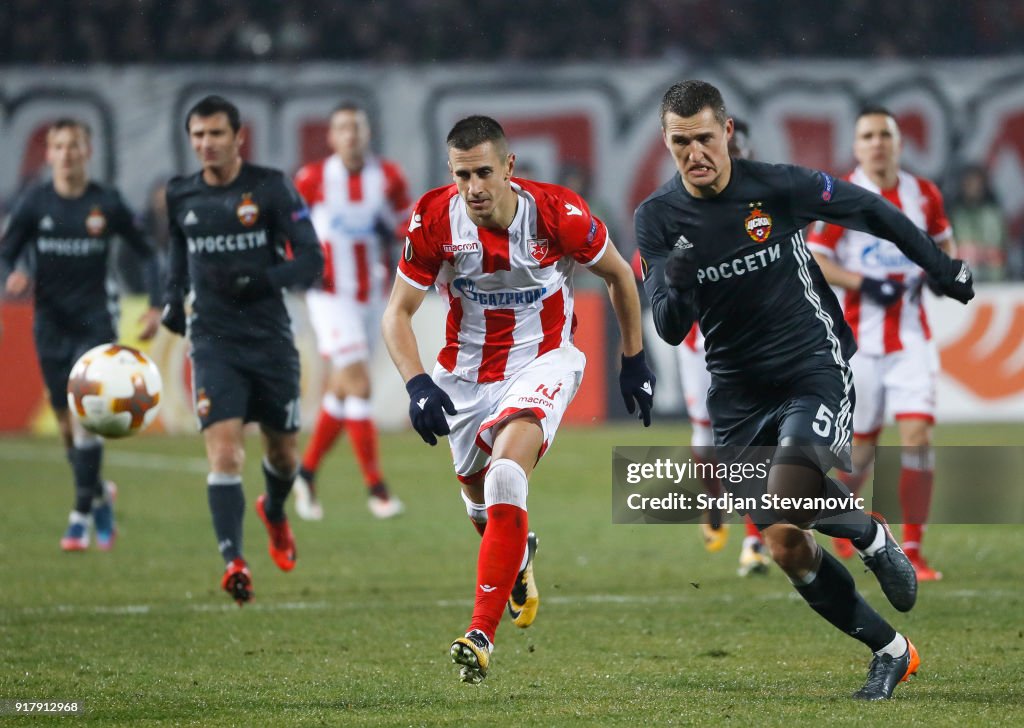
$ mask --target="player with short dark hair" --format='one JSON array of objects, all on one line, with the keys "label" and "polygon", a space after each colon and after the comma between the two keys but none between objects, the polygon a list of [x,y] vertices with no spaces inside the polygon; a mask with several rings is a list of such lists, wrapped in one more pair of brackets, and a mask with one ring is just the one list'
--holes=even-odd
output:
[{"label": "player with short dark hair", "polygon": [[367,490],[369,510],[378,518],[391,518],[403,512],[404,506],[385,484],[378,457],[378,437],[370,401],[371,387],[370,360],[379,340],[380,320],[386,296],[392,251],[408,217],[410,202],[404,174],[395,162],[375,156],[370,149],[370,123],[364,108],[348,100],[338,105],[330,115],[327,139],[333,155],[301,167],[295,178],[295,185],[310,207],[310,216],[325,252],[325,273],[320,286],[307,292],[306,303],[321,355],[329,361],[331,368],[321,407],[294,486],[296,513],[306,520],[320,520],[324,515],[315,484],[320,462],[343,431],[348,435]]},{"label": "player with short dark hair", "polygon": [[[842,289],[843,312],[859,345],[850,362],[859,401],[853,417],[853,471],[840,478],[856,494],[872,471],[875,446],[884,425],[887,407],[891,409],[898,428],[902,450],[899,495],[903,513],[903,547],[921,582],[941,579],[942,574],[931,567],[922,554],[921,547],[933,489],[933,458],[931,434],[935,414],[938,359],[921,296],[927,275],[892,243],[866,233],[819,221],[810,232],[808,245],[829,283]],[[949,254],[956,245],[941,193],[935,183],[900,169],[901,138],[898,123],[890,111],[880,105],[863,108],[855,120],[853,150],[858,166],[845,179],[882,196],[900,209]],[[847,540],[836,539],[834,545],[838,555],[850,558],[854,550]]]},{"label": "player with short dark hair", "polygon": [[[47,159],[53,177],[27,190],[15,207],[0,246],[0,256],[7,270],[6,293],[13,297],[24,295],[34,281],[34,336],[40,366],[74,476],[75,502],[60,548],[68,552],[88,549],[90,525],[95,528],[96,544],[102,551],[112,548],[116,534],[113,510],[115,486],[101,477],[103,439],[85,430],[69,412],[67,396],[68,376],[76,360],[92,347],[117,340],[117,297],[108,287],[113,240],[121,237],[142,259],[151,308],[142,315],[140,338],[147,341],[159,330],[159,277],[156,257],[117,190],[89,179],[88,165],[92,152],[90,127],[80,119],[60,118],[47,131]],[[24,253],[32,256],[31,270],[15,269]]]},{"label": "player with short dark hair", "polygon": [[[284,288],[309,288],[319,276],[324,261],[305,203],[282,172],[243,161],[240,153],[243,137],[235,106],[219,96],[202,99],[186,115],[190,143],[203,168],[193,175],[173,178],[166,187],[170,231],[169,270],[163,323],[173,333],[190,336],[195,406],[209,461],[208,500],[219,550],[227,566],[220,585],[241,605],[253,597],[251,574],[242,553],[242,526],[245,502],[241,479],[245,422],[260,423],[264,456],[262,466],[267,493],[258,497],[255,507],[269,534],[269,553],[279,568],[288,572],[295,566],[295,541],[283,509],[297,470],[297,432],[299,428],[299,360],[282,294]],[[191,301],[191,315],[186,317],[186,296]]]},{"label": "player with short dark hair", "polygon": [[[453,642],[449,651],[465,682],[477,683],[487,675],[496,629],[506,607],[516,626],[527,627],[534,621],[539,598],[532,568],[537,540],[529,531],[526,505],[529,476],[554,439],[561,420],[582,379],[586,358],[573,344],[574,327],[572,275],[578,262],[605,280],[621,332],[623,349],[620,388],[630,413],[638,409],[646,427],[649,423],[655,380],[644,359],[639,298],[631,269],[610,241],[606,228],[578,194],[558,185],[538,183],[513,176],[515,162],[500,124],[487,116],[471,116],[456,123],[447,137],[449,170],[455,183],[426,193],[415,206],[397,276],[383,322],[384,339],[410,394],[410,417],[417,432],[431,445],[447,434],[468,514],[481,535],[473,616],[467,633]],[[424,372],[411,322],[432,284],[447,303],[446,341],[431,375]]]},{"label": "player with short dark hair", "polygon": [[[855,397],[848,360],[857,347],[837,301],[804,242],[803,227],[818,218],[889,239],[927,271],[946,294],[966,303],[974,294],[967,264],[944,255],[914,224],[883,199],[859,187],[806,168],[729,158],[728,141],[734,129],[718,89],[706,82],[693,80],[674,85],[666,94],[660,111],[664,141],[679,171],[638,207],[635,216],[637,238],[644,261],[645,283],[659,336],[678,345],[696,318],[706,337],[707,363],[713,379],[707,400],[716,442],[723,457],[741,459],[755,446],[778,446],[765,483],[769,495],[802,499],[850,493],[826,474],[833,465],[850,470],[850,421]],[[882,522],[857,510],[840,518],[780,501],[779,508],[753,512],[773,558],[810,606],[833,625],[869,646],[874,655],[865,684],[854,697],[869,700],[888,699],[896,685],[916,671],[920,661],[915,647],[865,602],[843,564],[819,547],[807,528],[851,539],[893,606],[907,612],[916,602],[917,583],[913,568]]]}]

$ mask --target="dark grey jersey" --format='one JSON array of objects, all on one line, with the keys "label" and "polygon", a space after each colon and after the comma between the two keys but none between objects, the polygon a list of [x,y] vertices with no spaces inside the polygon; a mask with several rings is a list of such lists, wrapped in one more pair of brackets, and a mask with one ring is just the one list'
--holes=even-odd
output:
[{"label": "dark grey jersey", "polygon": [[[811,221],[824,220],[890,240],[938,281],[948,278],[952,263],[923,232],[886,200],[864,189],[823,173],[799,167],[733,159],[731,180],[725,189],[714,198],[696,198],[687,192],[678,173],[643,202],[635,212],[635,228],[644,271],[644,282],[659,335],[674,346],[684,338],[696,317],[705,338],[708,370],[720,381],[777,381],[806,363],[813,354],[826,353],[842,367],[857,347],[837,300],[804,242],[804,229]],[[684,301],[664,280],[665,261],[674,247],[692,249],[698,265],[696,284]]]},{"label": "dark grey jersey", "polygon": [[51,181],[30,188],[16,204],[0,245],[0,255],[7,270],[13,269],[20,256],[27,253],[33,258],[34,295],[37,315],[60,325],[67,332],[90,329],[97,324],[109,325],[111,296],[107,286],[109,261],[113,239],[120,236],[146,261],[145,271],[152,304],[159,305],[158,273],[155,255],[116,189],[91,182],[77,199],[59,196]]},{"label": "dark grey jersey", "polygon": [[[322,252],[306,206],[289,180],[278,170],[244,163],[238,176],[228,185],[212,186],[203,181],[202,173],[172,179],[166,188],[170,231],[168,299],[181,300],[190,288],[194,295],[189,334],[196,345],[225,340],[242,344],[254,340],[291,340],[290,320],[279,289],[285,288],[309,288],[323,270]],[[225,270],[250,273],[264,269],[277,293],[273,297],[247,302],[236,301],[219,283]]]}]

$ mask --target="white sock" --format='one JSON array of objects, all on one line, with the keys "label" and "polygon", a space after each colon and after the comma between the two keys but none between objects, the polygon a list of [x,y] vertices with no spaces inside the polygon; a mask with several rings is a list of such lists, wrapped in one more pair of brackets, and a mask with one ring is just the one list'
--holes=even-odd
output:
[{"label": "white sock", "polygon": [[876,522],[876,531],[871,545],[861,551],[861,554],[868,557],[872,556],[880,550],[886,544],[886,535],[885,528],[880,524]]},{"label": "white sock", "polygon": [[908,643],[905,637],[897,632],[892,641],[882,648],[873,654],[880,656],[886,653],[895,659],[901,657],[908,651]]},{"label": "white sock", "polygon": [[742,548],[753,548],[762,544],[761,539],[755,536],[746,536],[742,544]]}]

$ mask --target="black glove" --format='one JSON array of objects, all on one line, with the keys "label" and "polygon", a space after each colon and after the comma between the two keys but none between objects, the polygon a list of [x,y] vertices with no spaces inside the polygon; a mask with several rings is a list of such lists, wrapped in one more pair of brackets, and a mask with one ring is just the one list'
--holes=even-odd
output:
[{"label": "black glove", "polygon": [[405,385],[410,397],[409,415],[414,428],[426,443],[432,446],[437,444],[436,435],[449,435],[450,429],[444,414],[454,415],[458,413],[449,397],[425,372],[409,380]]},{"label": "black glove", "polygon": [[905,290],[905,285],[899,281],[887,279],[880,279],[864,277],[860,287],[860,291],[863,295],[876,303],[886,307],[896,302],[903,294]]},{"label": "black glove", "polygon": [[173,333],[180,336],[184,336],[186,332],[186,315],[183,301],[179,299],[172,299],[167,302],[163,309],[161,320],[163,326]]},{"label": "black glove", "polygon": [[619,380],[620,388],[627,411],[631,414],[638,409],[638,418],[642,420],[646,428],[651,424],[651,414],[656,377],[646,364],[644,352],[642,351],[631,357],[622,356]]},{"label": "black glove", "polygon": [[678,243],[666,259],[664,275],[666,284],[680,293],[685,293],[696,287],[698,266],[695,251],[692,244],[686,243],[686,247],[680,247]]},{"label": "black glove", "polygon": [[969,266],[966,262],[960,259],[952,259],[946,279],[936,281],[939,289],[942,293],[964,304],[968,303],[975,295],[973,287],[973,276]]},{"label": "black glove", "polygon": [[926,276],[925,280],[925,284],[934,295],[938,297],[944,297],[945,294],[942,288],[936,280],[930,276]]},{"label": "black glove", "polygon": [[274,296],[275,290],[265,269],[249,272],[233,272],[228,291],[232,298],[239,302],[252,302]]}]

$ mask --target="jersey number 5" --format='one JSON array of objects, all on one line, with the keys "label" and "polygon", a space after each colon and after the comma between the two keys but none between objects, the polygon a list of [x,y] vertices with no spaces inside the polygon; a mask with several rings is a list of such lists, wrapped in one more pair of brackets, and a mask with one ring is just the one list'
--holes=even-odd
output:
[{"label": "jersey number 5", "polygon": [[826,405],[822,404],[819,407],[812,426],[813,431],[822,438],[827,438],[830,434],[832,427],[832,423],[835,415]]}]

